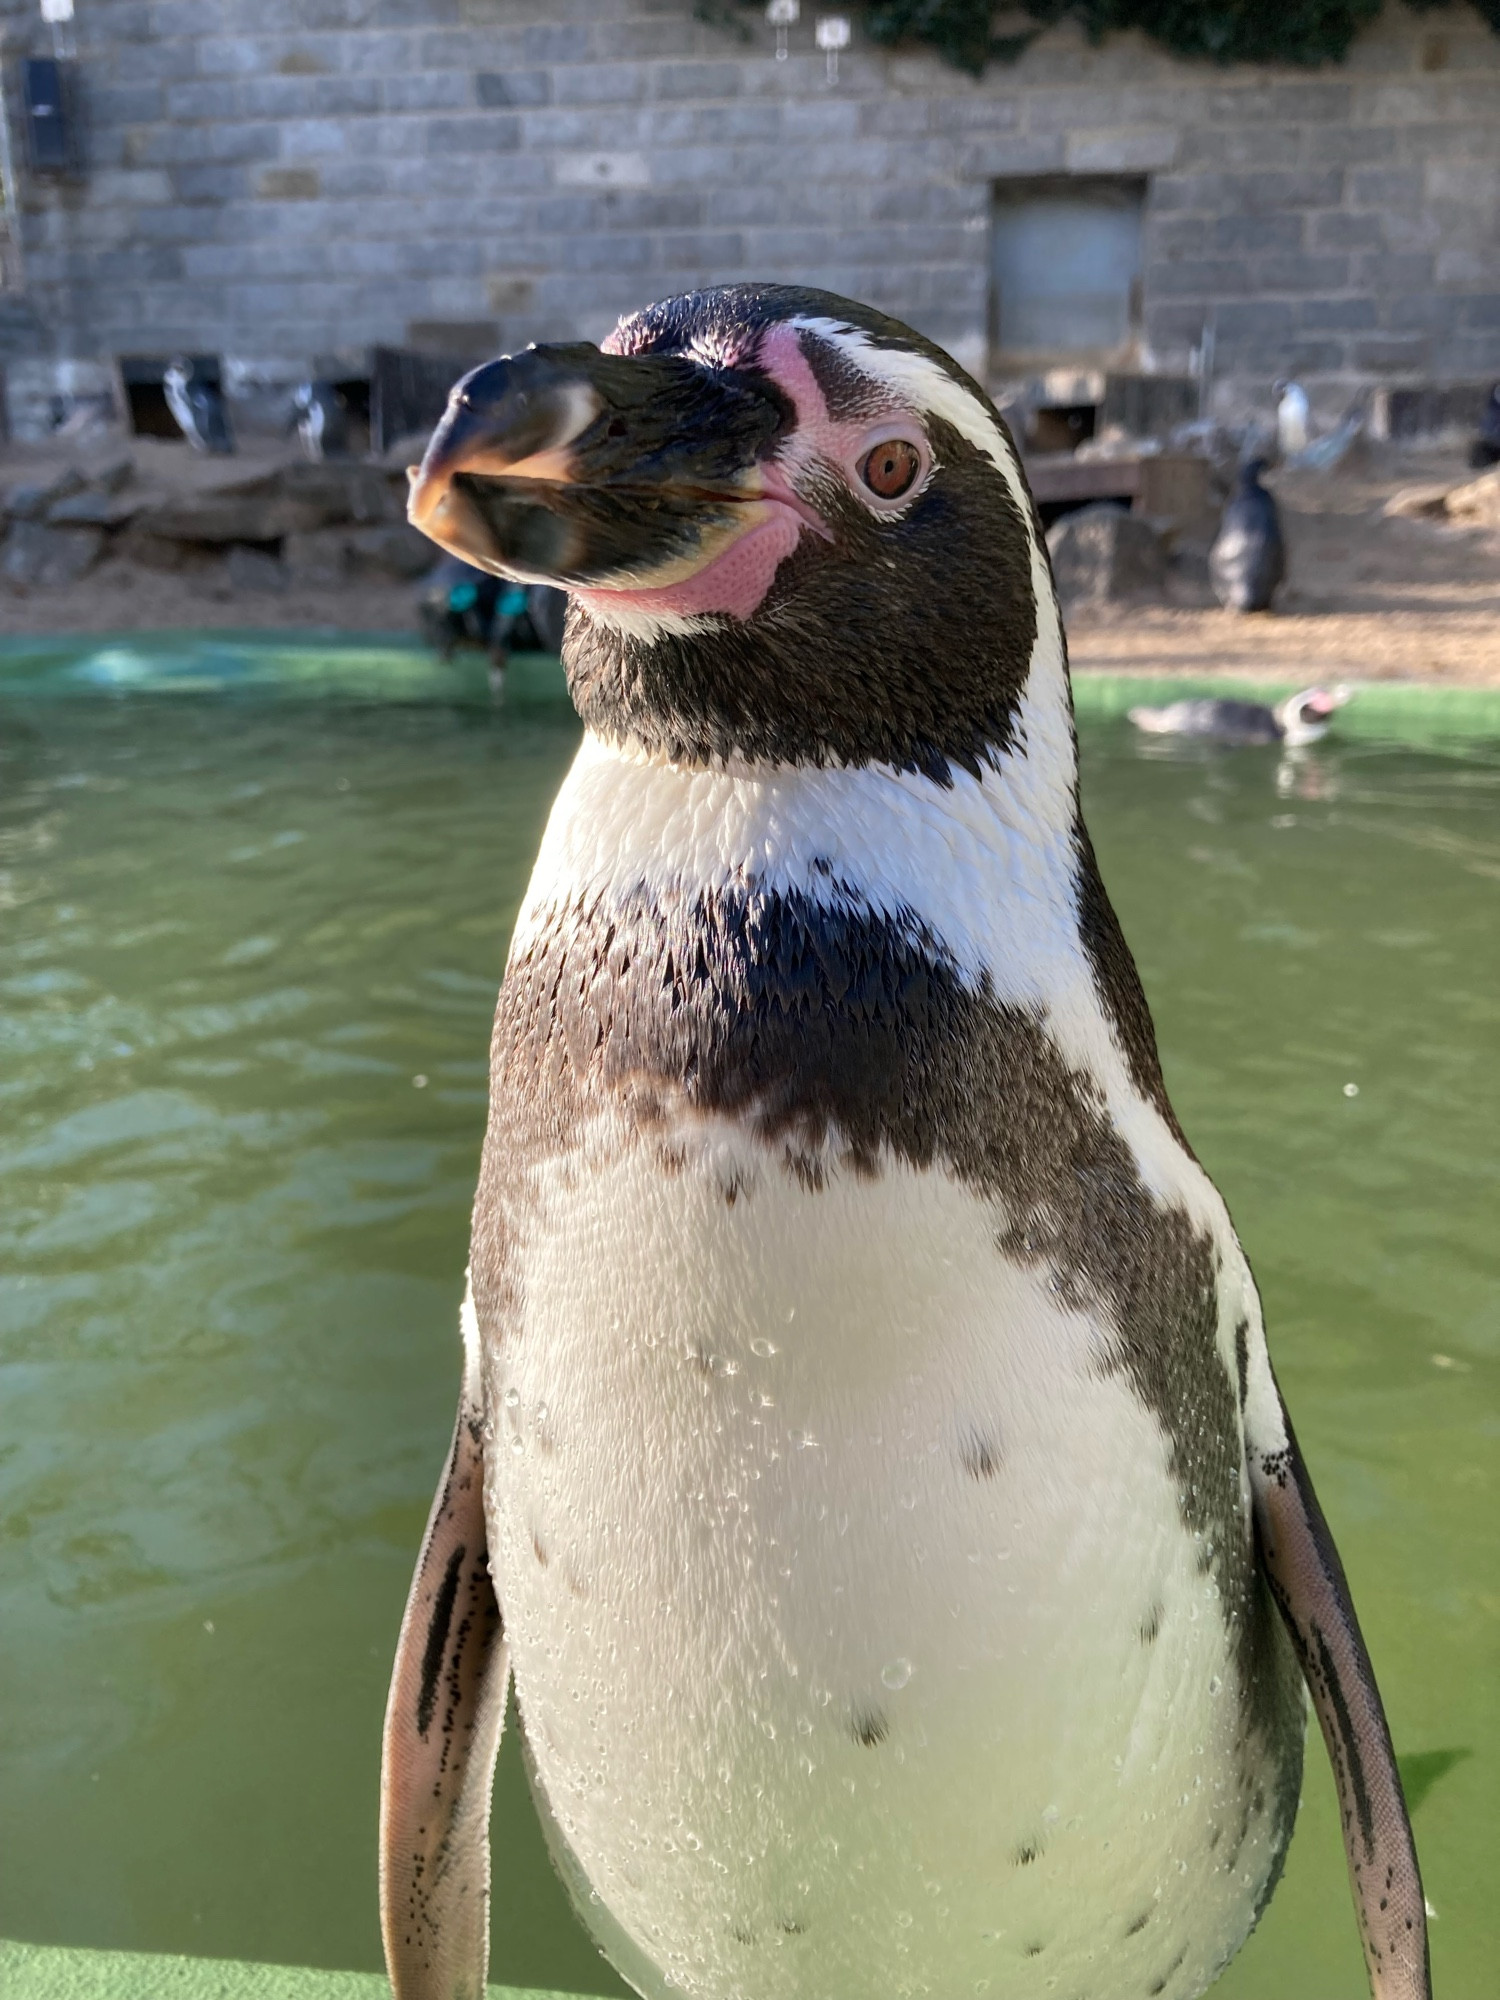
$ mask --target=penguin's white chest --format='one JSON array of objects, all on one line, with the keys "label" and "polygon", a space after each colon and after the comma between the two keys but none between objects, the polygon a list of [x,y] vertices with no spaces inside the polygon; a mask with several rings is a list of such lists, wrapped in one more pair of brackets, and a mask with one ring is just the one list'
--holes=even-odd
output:
[{"label": "penguin's white chest", "polygon": [[1161,1425],[1108,1363],[1106,1328],[1063,1303],[1045,1265],[1021,1270],[997,1249],[998,1213],[947,1173],[884,1160],[874,1175],[765,1146],[732,1121],[685,1114],[647,1138],[602,1113],[540,1171],[511,1248],[515,1321],[485,1357],[491,1546],[539,1800],[588,1921],[643,1990],[762,2000],[812,1994],[1196,1994],[1245,1933],[1274,1856],[1266,1815],[1248,1808],[1242,1728],[1216,1583],[1182,1516]]}]

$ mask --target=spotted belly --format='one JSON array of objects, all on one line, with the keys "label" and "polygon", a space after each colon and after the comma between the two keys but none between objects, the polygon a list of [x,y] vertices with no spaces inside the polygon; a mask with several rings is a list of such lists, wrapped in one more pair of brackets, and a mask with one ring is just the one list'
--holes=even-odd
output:
[{"label": "spotted belly", "polygon": [[[1183,1997],[1200,1993],[1242,1940],[1275,1880],[1295,1809],[1301,1745],[1301,1684],[1251,1565],[1248,1527],[1235,1551],[1205,1547],[1163,1422],[1118,1363],[1111,1326],[1044,1261],[1010,1254],[1004,1215],[942,1166],[791,1154],[734,1120],[686,1114],[643,1135],[600,1113],[533,1174],[509,1232],[503,1300],[481,1287],[491,1545],[538,1805],[585,1922],[642,1992],[753,2000],[810,1994]],[[1259,1620],[1257,1647],[1236,1626]]]}]

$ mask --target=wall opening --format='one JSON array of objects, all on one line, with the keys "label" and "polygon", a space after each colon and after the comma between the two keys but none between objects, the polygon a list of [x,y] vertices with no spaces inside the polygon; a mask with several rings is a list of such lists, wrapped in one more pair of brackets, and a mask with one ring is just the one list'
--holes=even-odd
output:
[{"label": "wall opening", "polygon": [[1075,177],[1008,180],[995,184],[992,209],[991,330],[992,365],[1038,367],[1069,361],[1119,361],[1128,359],[1138,339],[1141,315],[1141,241],[1147,183],[1140,177]]}]

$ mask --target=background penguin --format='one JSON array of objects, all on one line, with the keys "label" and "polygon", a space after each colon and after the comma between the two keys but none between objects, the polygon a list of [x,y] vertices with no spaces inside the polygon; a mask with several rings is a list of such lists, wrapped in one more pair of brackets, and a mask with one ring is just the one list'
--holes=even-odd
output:
[{"label": "background penguin", "polygon": [[1491,390],[1482,414],[1477,434],[1470,447],[1469,463],[1472,468],[1482,470],[1500,463],[1500,383],[1496,383]]},{"label": "background penguin", "polygon": [[1241,467],[1234,490],[1225,506],[1221,524],[1209,554],[1209,574],[1214,593],[1223,607],[1244,613],[1267,610],[1286,573],[1285,548],[1275,498],[1259,483],[1266,461],[1254,457]]},{"label": "background penguin", "polygon": [[488,1792],[512,1673],[538,1812],[585,1923],[647,2000],[784,2000],[824,1993],[1197,1996],[1237,1949],[1276,1883],[1299,1795],[1306,1674],[1333,1756],[1366,1955],[1378,2000],[1426,2000],[1424,1898],[1389,1739],[1346,1586],[1269,1366],[1257,1292],[1223,1203],[1186,1143],[1165,1093],[1148,1009],[1083,829],[1063,636],[1039,524],[1010,437],[989,399],[945,354],[893,320],[828,295],[767,285],[678,297],[624,321],[606,344],[533,348],[467,376],[413,481],[412,519],[477,565],[570,591],[563,657],[586,737],[555,805],[513,937],[492,1040],[490,1121],[476,1202],[460,1410],[403,1624],[387,1714],[381,1836],[384,1939],[398,2000],[477,1995],[485,1972]]},{"label": "background penguin", "polygon": [[347,407],[333,383],[311,379],[298,385],[293,398],[297,433],[306,456],[315,462],[350,456],[350,429]]},{"label": "background penguin", "polygon": [[163,374],[163,391],[172,415],[193,449],[213,454],[231,454],[235,447],[225,400],[219,384],[197,379],[191,362],[179,355],[169,363]]},{"label": "background penguin", "polygon": [[1310,405],[1305,390],[1295,381],[1278,380],[1272,387],[1276,398],[1276,427],[1277,449],[1282,459],[1293,459],[1306,450],[1310,439]]},{"label": "background penguin", "polygon": [[1240,700],[1220,698],[1187,699],[1163,706],[1137,706],[1128,711],[1129,720],[1145,734],[1197,737],[1235,746],[1277,744],[1297,748],[1319,741],[1326,734],[1335,711],[1353,697],[1351,688],[1340,686],[1332,690],[1314,687],[1299,691],[1272,707]]}]

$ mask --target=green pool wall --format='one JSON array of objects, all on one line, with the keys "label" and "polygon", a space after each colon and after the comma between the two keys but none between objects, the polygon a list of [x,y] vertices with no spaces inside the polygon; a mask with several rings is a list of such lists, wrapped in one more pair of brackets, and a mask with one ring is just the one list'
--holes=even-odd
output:
[{"label": "green pool wall", "polygon": [[[149,1954],[90,1950],[0,1942],[0,1993],[8,2000],[389,2000],[390,1989],[384,1975]],[[492,2000],[560,2000],[554,1996],[491,1985]]]}]

